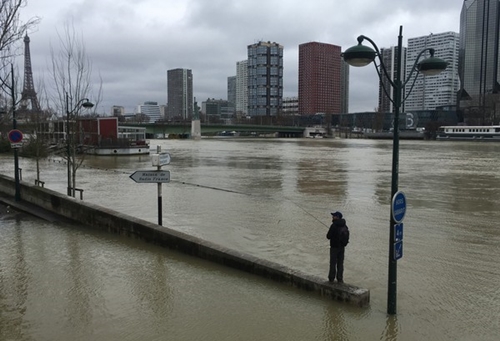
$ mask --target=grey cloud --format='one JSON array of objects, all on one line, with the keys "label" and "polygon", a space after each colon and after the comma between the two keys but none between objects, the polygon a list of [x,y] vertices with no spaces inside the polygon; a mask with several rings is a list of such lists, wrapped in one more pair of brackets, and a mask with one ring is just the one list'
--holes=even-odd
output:
[{"label": "grey cloud", "polygon": [[[47,77],[47,65],[50,61],[49,41],[55,46],[58,39],[55,30],[62,30],[64,21],[73,18],[77,32],[81,31],[86,43],[87,53],[92,60],[96,78],[100,72],[103,80],[104,98],[101,110],[107,113],[112,104],[123,105],[131,112],[137,104],[150,100],[165,104],[167,87],[166,70],[179,67],[192,69],[194,78],[194,94],[199,102],[208,98],[226,98],[227,77],[236,74],[236,62],[245,59],[247,45],[261,40],[278,42],[284,46],[284,96],[297,96],[298,45],[310,41],[319,41],[338,45],[345,49],[356,44],[356,37],[361,34],[369,35],[381,47],[396,45],[399,25],[404,25],[404,44],[409,37],[448,31],[457,31],[461,4],[454,0],[420,0],[417,7],[413,1],[389,0],[344,0],[312,0],[308,1],[280,0],[112,0],[29,0],[24,16],[39,15],[43,20],[37,30],[31,34],[31,49],[34,77]],[[350,69],[350,111],[372,110],[377,106],[378,82],[375,70],[371,67],[362,69]]]}]

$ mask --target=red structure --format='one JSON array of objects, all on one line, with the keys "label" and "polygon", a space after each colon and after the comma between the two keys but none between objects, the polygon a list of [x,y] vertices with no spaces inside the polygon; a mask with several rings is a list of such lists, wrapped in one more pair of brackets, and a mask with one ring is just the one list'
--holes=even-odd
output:
[{"label": "red structure", "polygon": [[85,145],[94,146],[99,146],[103,144],[109,145],[112,144],[117,144],[118,138],[118,117],[104,117],[103,118],[99,118],[79,119],[78,121],[79,131],[83,132],[81,138],[84,140],[80,142]]},{"label": "red structure", "polygon": [[341,85],[341,47],[330,44],[315,42],[310,42],[299,45],[299,78],[298,82],[299,114],[304,115],[309,115],[319,113],[332,114],[341,113],[341,98],[342,94]]}]

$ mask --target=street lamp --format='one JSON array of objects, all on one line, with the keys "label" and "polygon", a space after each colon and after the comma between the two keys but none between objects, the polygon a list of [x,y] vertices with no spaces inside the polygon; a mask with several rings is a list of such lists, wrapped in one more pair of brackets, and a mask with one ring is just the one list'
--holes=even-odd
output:
[{"label": "street lamp", "polygon": [[[434,49],[430,48],[423,49],[418,55],[408,77],[404,83],[401,82],[402,48],[402,26],[400,26],[398,41],[397,60],[398,62],[395,81],[391,80],[377,45],[369,38],[362,35],[357,38],[359,44],[348,49],[342,55],[345,62],[352,66],[360,67],[368,65],[378,57],[380,65],[374,64],[385,94],[394,106],[393,143],[392,175],[391,192],[391,203],[398,190],[399,147],[399,114],[401,105],[407,98],[401,99],[402,91],[414,72],[420,72],[426,75],[436,75],[446,69],[447,64],[444,60],[434,57]],[[391,204],[390,225],[389,256],[388,281],[388,291],[387,314],[396,314],[397,263],[394,254],[394,250],[393,246],[395,241],[394,228],[396,222],[394,218]],[[383,85],[383,76],[387,77],[389,83],[393,89],[393,99]],[[430,53],[430,57],[419,62],[419,58],[427,51]],[[367,46],[361,45],[365,39],[373,46],[375,50]],[[417,74],[408,93],[409,94],[412,89],[418,74]]]},{"label": "street lamp", "polygon": [[71,156],[70,139],[71,135],[70,130],[70,116],[75,112],[77,112],[80,107],[91,108],[95,105],[86,98],[82,99],[76,103],[72,110],[69,110],[69,96],[67,91],[66,94],[66,113],[67,117],[66,132],[67,156],[67,196],[73,196],[74,191],[72,191],[71,180],[71,165],[72,161]]},{"label": "street lamp", "polygon": [[[15,188],[15,201],[21,201],[20,188],[19,164],[18,152],[18,148],[14,148],[14,166]],[[13,130],[17,130],[16,109],[15,88],[15,80],[14,73],[13,64],[11,64],[11,81],[12,86],[11,90],[12,102],[12,112],[13,126]]]}]

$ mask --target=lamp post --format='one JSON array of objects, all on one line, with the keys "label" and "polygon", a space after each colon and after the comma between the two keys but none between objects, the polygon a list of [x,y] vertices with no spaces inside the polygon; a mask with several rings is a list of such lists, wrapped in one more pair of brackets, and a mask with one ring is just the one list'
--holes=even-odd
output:
[{"label": "lamp post", "polygon": [[[15,201],[21,201],[20,188],[19,164],[18,148],[14,148],[14,166],[15,188]],[[17,129],[16,111],[15,80],[14,73],[13,64],[11,64],[11,81],[12,86],[11,90],[12,102],[12,112],[13,126],[13,130]]]},{"label": "lamp post", "polygon": [[[359,44],[346,50],[342,55],[343,59],[351,66],[360,67],[368,65],[378,57],[380,63],[379,67],[375,62],[375,67],[385,94],[394,106],[393,141],[392,173],[391,190],[391,203],[398,190],[399,148],[399,118],[400,108],[406,98],[402,99],[402,91],[415,71],[423,73],[425,75],[436,75],[446,69],[447,64],[444,60],[434,57],[434,49],[430,48],[425,48],[419,53],[405,82],[401,82],[402,48],[402,26],[400,26],[398,41],[396,79],[393,81],[390,77],[379,50],[376,44],[369,38],[362,35],[357,38]],[[389,252],[387,313],[392,315],[396,313],[397,266],[393,246],[395,241],[394,228],[396,223],[393,213],[391,204],[390,225]],[[393,89],[393,98],[391,98],[390,93],[384,86],[383,76],[387,77],[388,82]],[[427,51],[430,53],[430,57],[419,62],[420,57]],[[365,39],[372,45],[374,49],[361,44]],[[409,94],[412,89],[418,74],[417,74],[408,93]]]},{"label": "lamp post", "polygon": [[77,112],[80,107],[91,108],[95,105],[86,98],[79,100],[73,108],[72,110],[69,110],[69,95],[66,91],[66,114],[67,118],[66,127],[66,136],[67,158],[67,196],[74,196],[74,191],[72,190],[71,179],[71,167],[72,161],[71,144],[70,137],[71,139],[70,124],[70,116],[75,112]]}]

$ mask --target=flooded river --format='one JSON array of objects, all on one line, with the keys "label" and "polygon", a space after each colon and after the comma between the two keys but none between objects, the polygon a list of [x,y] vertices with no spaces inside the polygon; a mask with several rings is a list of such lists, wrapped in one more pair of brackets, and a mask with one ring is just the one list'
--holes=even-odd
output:
[{"label": "flooded river", "polygon": [[[398,262],[397,316],[386,315],[392,147],[392,141],[324,139],[242,139],[153,140],[152,145],[158,144],[171,153],[171,164],[162,168],[171,171],[171,182],[163,185],[163,225],[194,235],[224,246],[276,262],[307,273],[326,277],[328,269],[328,243],[325,237],[331,211],[338,210],[344,214],[351,231],[351,241],[346,250],[345,281],[372,291],[370,308],[356,308],[138,241],[70,225],[55,225],[22,215],[0,216],[0,340],[13,340],[307,340],[496,340],[500,327],[500,266],[497,259],[500,254],[500,144],[462,142],[400,141],[399,189],[406,193],[408,206],[404,224],[404,256]],[[157,184],[136,184],[129,177],[135,170],[153,170],[149,156],[117,157],[88,157],[77,173],[77,187],[83,189],[84,200],[157,223]],[[41,160],[41,178],[47,188],[66,193],[66,164],[58,157]],[[20,158],[23,181],[34,183],[35,174],[34,160]],[[13,176],[13,159],[11,155],[0,155],[0,173]]]}]

